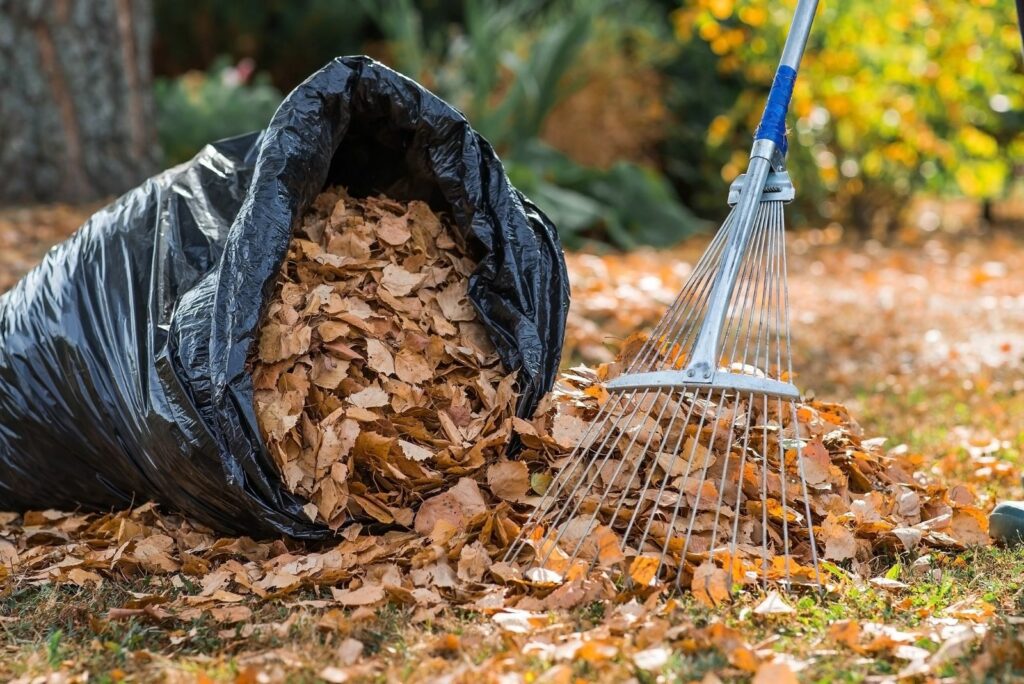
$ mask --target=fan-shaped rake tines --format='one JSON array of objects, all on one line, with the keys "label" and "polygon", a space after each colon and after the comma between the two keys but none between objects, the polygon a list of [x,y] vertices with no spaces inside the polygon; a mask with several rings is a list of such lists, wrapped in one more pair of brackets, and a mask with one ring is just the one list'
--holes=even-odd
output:
[{"label": "fan-shaped rake tines", "polygon": [[[730,287],[720,285],[737,229],[730,214],[672,307],[646,339],[620,361],[626,372],[604,385],[607,393],[581,442],[567,459],[507,554],[510,559],[531,548],[533,578],[579,577],[598,565],[619,569],[625,582],[644,585],[674,582],[677,587],[690,587],[714,600],[727,597],[732,586],[760,582],[785,586],[822,585],[806,473],[806,461],[797,392],[792,381],[782,201],[761,201],[757,207]],[[712,369],[702,369],[702,358],[718,358]],[[706,357],[710,339],[715,357]]]}]

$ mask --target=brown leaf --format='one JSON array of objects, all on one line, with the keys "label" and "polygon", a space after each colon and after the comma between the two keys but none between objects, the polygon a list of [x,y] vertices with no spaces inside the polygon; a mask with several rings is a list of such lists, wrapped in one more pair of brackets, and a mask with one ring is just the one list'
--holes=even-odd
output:
[{"label": "brown leaf", "polygon": [[460,579],[467,581],[477,582],[481,581],[485,573],[491,564],[491,559],[485,547],[478,541],[472,544],[468,544],[462,547],[459,558],[457,574]]},{"label": "brown leaf", "polygon": [[824,558],[832,560],[842,560],[855,558],[857,553],[857,546],[854,534],[830,515],[822,524],[820,538],[825,544]]},{"label": "brown leaf", "polygon": [[431,535],[437,525],[444,524],[454,529],[464,528],[468,518],[457,498],[448,491],[426,500],[421,504],[415,518],[414,526],[417,533],[426,536]]},{"label": "brown leaf", "polygon": [[230,605],[232,606],[215,607],[210,609],[209,613],[212,619],[218,622],[227,623],[235,623],[247,621],[252,617],[252,611],[249,607],[241,605]]},{"label": "brown leaf", "polygon": [[828,638],[837,643],[842,644],[858,652],[861,652],[860,642],[861,630],[859,622],[855,620],[844,620],[831,624],[828,631]]},{"label": "brown leaf", "polygon": [[66,579],[72,583],[79,586],[86,586],[89,584],[98,584],[102,583],[103,579],[100,575],[80,568],[73,568],[66,573]]},{"label": "brown leaf", "polygon": [[380,219],[376,229],[376,233],[379,239],[388,244],[394,246],[398,246],[403,244],[410,239],[411,234],[408,228],[408,215],[396,216],[389,214],[384,214]]},{"label": "brown leaf", "polygon": [[300,326],[296,329],[291,329],[286,326],[278,324],[268,324],[261,329],[259,345],[259,358],[266,363],[273,363],[297,356],[306,352],[309,348],[313,331],[307,326]]},{"label": "brown leaf", "polygon": [[300,391],[294,390],[279,393],[275,392],[261,391],[255,393],[256,409],[262,430],[273,440],[280,441],[298,422],[303,407],[304,397]]},{"label": "brown leaf", "polygon": [[499,498],[512,501],[516,501],[525,497],[530,487],[529,472],[526,464],[519,461],[502,461],[488,466],[487,475],[487,481],[492,494]]},{"label": "brown leaf", "polygon": [[376,585],[365,585],[357,589],[339,589],[335,587],[331,587],[331,593],[335,602],[343,606],[358,606],[371,605],[384,600],[386,593],[383,587]]},{"label": "brown leaf", "polygon": [[476,312],[468,298],[468,280],[458,280],[438,292],[437,301],[447,321],[470,321],[476,319]]},{"label": "brown leaf", "polygon": [[167,535],[155,534],[137,542],[132,552],[132,556],[140,565],[144,569],[150,572],[175,572],[180,569],[180,564],[172,555],[174,548],[174,540]]},{"label": "brown leaf", "polygon": [[380,407],[387,405],[389,401],[389,395],[377,385],[373,384],[360,391],[353,394],[348,397],[350,403],[359,408],[368,409]]},{"label": "brown leaf", "polygon": [[310,377],[316,385],[325,389],[336,389],[347,376],[351,364],[349,361],[337,359],[329,355],[319,355],[314,358]]},{"label": "brown leaf", "polygon": [[385,375],[395,375],[395,361],[387,347],[383,342],[375,339],[367,339],[367,366],[378,373]]},{"label": "brown leaf", "polygon": [[988,518],[979,508],[972,506],[964,506],[954,511],[947,534],[966,546],[985,546],[990,544],[988,532]]},{"label": "brown leaf", "polygon": [[390,264],[384,267],[381,282],[381,286],[394,296],[399,297],[407,295],[422,282],[423,278],[422,274],[413,274],[398,266]]},{"label": "brown leaf", "polygon": [[640,586],[649,586],[654,582],[660,563],[658,558],[651,556],[639,555],[630,563],[629,570],[629,577]]},{"label": "brown leaf", "polygon": [[488,508],[481,494],[477,483],[472,478],[464,477],[459,479],[459,482],[448,491],[453,495],[467,515],[471,517],[488,512]]},{"label": "brown leaf", "polygon": [[819,438],[815,438],[806,444],[800,451],[801,460],[799,465],[802,469],[802,473],[808,484],[815,485],[826,483],[830,480],[830,474],[831,460],[827,449]]},{"label": "brown leaf", "polygon": [[713,607],[729,599],[730,591],[729,574],[711,561],[705,561],[695,569],[691,584],[692,593],[698,600],[708,606]]},{"label": "brown leaf", "polygon": [[621,540],[612,529],[604,525],[599,525],[594,531],[593,536],[594,542],[597,548],[597,556],[599,564],[603,567],[608,567],[620,563],[626,559],[621,549]]},{"label": "brown leaf", "polygon": [[790,666],[783,662],[764,662],[759,666],[752,679],[750,684],[799,684],[799,680]]},{"label": "brown leaf", "polygon": [[416,385],[424,383],[433,378],[433,372],[427,362],[426,358],[421,354],[408,349],[403,349],[395,356],[395,374],[404,382]]},{"label": "brown leaf", "polygon": [[430,460],[435,457],[435,452],[429,449],[405,440],[399,440],[398,443],[404,455],[411,460],[421,462]]},{"label": "brown leaf", "polygon": [[[562,413],[555,415],[552,422],[551,435],[558,445],[564,448],[571,449],[583,443],[591,424],[576,416]],[[593,436],[587,441],[592,442]]]}]

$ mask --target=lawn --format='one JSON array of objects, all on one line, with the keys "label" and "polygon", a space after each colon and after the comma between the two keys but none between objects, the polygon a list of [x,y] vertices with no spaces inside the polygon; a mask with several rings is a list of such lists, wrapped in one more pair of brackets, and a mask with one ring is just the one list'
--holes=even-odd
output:
[{"label": "lawn", "polygon": [[690,681],[715,676],[725,682],[755,674],[760,661],[770,658],[786,664],[804,681],[860,682],[909,673],[921,663],[919,674],[962,681],[1006,681],[1022,673],[1024,650],[1013,616],[1024,614],[1024,553],[981,549],[958,555],[933,557],[928,564],[900,560],[886,576],[911,585],[900,589],[849,586],[828,597],[805,596],[793,602],[793,614],[754,614],[759,598],[747,595],[713,614],[687,596],[650,606],[615,607],[598,601],[567,613],[547,613],[541,625],[513,622],[498,625],[480,612],[456,611],[432,621],[410,625],[407,611],[390,604],[360,618],[295,605],[318,599],[311,591],[283,602],[260,602],[245,622],[231,625],[208,614],[186,623],[166,623],[150,615],[110,618],[152,589],[146,577],[127,582],[105,582],[98,590],[52,585],[16,589],[2,600],[7,645],[5,677],[56,671],[93,673],[89,681],[116,681],[124,677],[144,679],[158,672],[173,681],[262,681],[287,678],[291,681],[428,679],[452,674],[458,681],[507,675],[530,681],[621,681],[633,675],[644,681]]},{"label": "lawn", "polygon": [[[1024,552],[995,548],[879,556],[874,563],[874,582],[855,581],[837,573],[831,593],[788,596],[781,603],[756,593],[740,593],[730,602],[708,610],[689,595],[580,602],[573,609],[502,610],[483,597],[426,608],[400,593],[376,601],[333,590],[330,572],[309,566],[331,549],[272,540],[198,539],[194,555],[151,543],[145,556],[125,563],[120,542],[141,530],[154,541],[189,523],[146,508],[104,516],[44,513],[26,518],[0,515],[0,560],[7,544],[24,549],[18,566],[0,563],[0,678],[27,681],[149,681],[385,681],[393,679],[468,681],[666,681],[845,682],[894,680],[1007,681],[1024,675]],[[887,436],[886,447],[919,455],[924,470],[948,483],[969,484],[985,509],[1001,498],[1023,497],[1020,478],[1024,406],[1024,243],[1010,233],[947,237],[914,234],[907,242],[886,246],[821,230],[791,235],[790,288],[798,385],[820,399],[845,403],[869,435]],[[653,325],[684,280],[706,237],[671,251],[567,255],[574,293],[565,365],[606,361],[629,332]],[[0,240],[43,221],[29,252],[0,251],[0,278],[6,286],[77,222],[74,210],[48,210],[42,214],[0,216]],[[315,581],[241,591],[246,560],[287,560],[281,572],[311,573]]]}]

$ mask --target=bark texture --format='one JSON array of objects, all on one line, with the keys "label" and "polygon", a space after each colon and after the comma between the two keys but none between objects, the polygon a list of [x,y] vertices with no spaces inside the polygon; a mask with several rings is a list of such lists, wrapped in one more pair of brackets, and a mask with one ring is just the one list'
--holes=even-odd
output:
[{"label": "bark texture", "polygon": [[0,179],[0,203],[79,202],[120,194],[155,172],[158,156],[155,130],[150,53],[153,28],[151,0],[0,0]]}]

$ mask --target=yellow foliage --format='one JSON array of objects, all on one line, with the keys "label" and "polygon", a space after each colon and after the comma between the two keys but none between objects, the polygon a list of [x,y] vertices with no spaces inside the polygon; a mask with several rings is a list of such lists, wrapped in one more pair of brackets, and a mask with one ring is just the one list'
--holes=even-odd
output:
[{"label": "yellow foliage", "polygon": [[715,19],[720,20],[728,19],[732,15],[733,9],[733,0],[709,0],[708,7],[712,15]]},{"label": "yellow foliage", "polygon": [[753,27],[758,27],[765,23],[767,19],[767,13],[763,7],[747,6],[740,10],[739,17],[747,25]]},{"label": "yellow foliage", "polygon": [[705,21],[700,24],[699,33],[700,37],[707,41],[711,42],[719,36],[721,32],[721,27],[717,22]]},{"label": "yellow foliage", "polygon": [[[959,192],[974,197],[993,197],[1005,192],[1014,160],[1024,148],[1024,131],[1012,125],[1006,114],[1024,109],[1024,70],[1012,3],[989,0],[964,3],[959,0],[851,0],[821,4],[793,99],[789,122],[792,154],[801,154],[801,164],[790,165],[802,187],[840,185],[848,190],[877,186]],[[796,2],[792,0],[685,0],[672,17],[677,39],[705,41],[719,58],[718,69],[724,73],[741,73],[755,97],[738,97],[731,112],[713,119],[707,138],[710,147],[746,147],[751,131],[747,123],[760,115]],[[835,160],[856,161],[856,173],[849,177],[838,172]],[[743,166],[730,157],[722,170],[723,177],[733,176]],[[926,161],[936,170],[921,174],[919,168]]]},{"label": "yellow foliage", "polygon": [[998,144],[994,137],[972,126],[966,126],[960,130],[959,138],[966,150],[971,154],[979,157],[986,158],[994,157],[998,152]]},{"label": "yellow foliage", "polygon": [[720,144],[725,138],[732,124],[729,117],[725,115],[718,115],[711,123],[708,130],[709,142],[712,144]]}]

